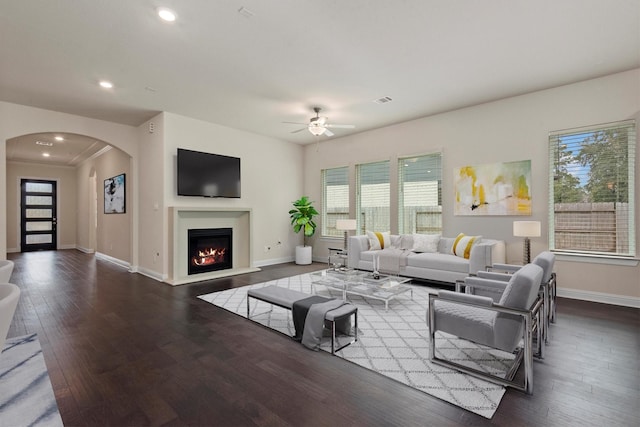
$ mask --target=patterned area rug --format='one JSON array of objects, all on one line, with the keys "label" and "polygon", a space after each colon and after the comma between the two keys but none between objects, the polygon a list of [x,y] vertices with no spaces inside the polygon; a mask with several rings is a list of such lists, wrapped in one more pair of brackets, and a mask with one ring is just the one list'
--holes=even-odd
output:
[{"label": "patterned area rug", "polygon": [[63,426],[47,370],[39,341],[36,334],[7,339],[0,355],[0,426],[45,426],[50,427]]},{"label": "patterned area rug", "polygon": [[[436,290],[420,285],[411,285],[413,289],[413,300],[408,292],[390,301],[387,312],[382,301],[358,296],[349,296],[349,300],[358,307],[358,322],[359,340],[335,354],[340,357],[374,371],[431,395],[487,418],[492,418],[505,392],[504,387],[431,363],[428,358],[429,332],[426,323],[426,310],[429,292]],[[513,354],[486,348],[450,335],[437,332],[437,355],[495,374],[503,375],[511,365]],[[246,318],[246,295],[248,289],[274,285],[311,294],[311,275],[306,274],[199,296],[203,300]],[[275,307],[269,312],[272,306],[252,299],[251,303],[252,319],[270,328],[291,336],[294,332],[291,311]],[[317,286],[317,295],[341,298],[341,292]],[[324,340],[321,349],[330,351],[329,340]],[[253,313],[265,313],[255,317]]]}]

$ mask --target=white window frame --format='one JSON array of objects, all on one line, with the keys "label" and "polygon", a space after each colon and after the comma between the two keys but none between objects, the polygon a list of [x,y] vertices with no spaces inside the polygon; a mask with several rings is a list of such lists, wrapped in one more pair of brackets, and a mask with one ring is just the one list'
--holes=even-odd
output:
[{"label": "white window frame", "polygon": [[[549,248],[556,253],[573,256],[619,259],[631,259],[636,257],[635,204],[635,166],[636,124],[634,120],[625,121],[550,132],[549,137]],[[584,225],[577,221],[584,221],[584,215],[576,215],[574,223],[572,218],[561,220],[561,214],[556,208],[555,185],[556,180],[568,175],[580,177],[588,176],[586,172],[578,167],[572,168],[573,172],[566,166],[573,163],[560,160],[561,153],[560,146],[565,150],[567,144],[576,151],[583,145],[579,139],[562,144],[562,139],[580,136],[584,134],[601,132],[612,129],[622,129],[628,132],[627,141],[627,199],[625,209],[629,209],[625,219],[628,223],[623,227],[618,225],[619,212],[614,212],[616,242],[621,238],[627,241],[626,246],[617,244],[615,251],[608,251],[598,250],[595,246],[591,249],[587,249],[560,243],[559,235],[557,235],[558,221],[562,221],[564,230],[571,228],[588,233],[594,233],[594,228],[589,225]],[[589,196],[583,196],[587,200],[575,204],[583,204],[590,203]],[[613,202],[615,207],[620,206],[617,201]],[[586,221],[591,224],[593,220]]]},{"label": "white window frame", "polygon": [[[350,199],[349,166],[340,167],[324,169],[321,171],[322,191],[322,203],[321,216],[322,220],[321,233],[321,237],[343,237],[343,232],[335,228],[336,219],[349,219]],[[329,189],[334,185],[328,185],[328,177],[334,173],[346,173],[346,183],[335,187],[341,187],[346,185],[346,188],[341,188]],[[344,193],[346,193],[346,206],[344,199]],[[343,207],[345,211],[340,211]]]}]

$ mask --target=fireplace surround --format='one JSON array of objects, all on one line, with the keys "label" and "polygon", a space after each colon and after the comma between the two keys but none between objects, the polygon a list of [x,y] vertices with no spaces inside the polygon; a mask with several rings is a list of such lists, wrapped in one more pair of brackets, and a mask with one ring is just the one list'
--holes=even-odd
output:
[{"label": "fireplace surround", "polygon": [[[169,259],[167,277],[163,280],[172,285],[179,285],[258,271],[259,268],[253,267],[252,244],[252,209],[236,207],[225,208],[169,206]],[[187,253],[189,249],[188,230],[193,229],[207,229],[211,228],[232,228],[231,248],[232,267],[218,270],[189,274],[189,265]]]}]

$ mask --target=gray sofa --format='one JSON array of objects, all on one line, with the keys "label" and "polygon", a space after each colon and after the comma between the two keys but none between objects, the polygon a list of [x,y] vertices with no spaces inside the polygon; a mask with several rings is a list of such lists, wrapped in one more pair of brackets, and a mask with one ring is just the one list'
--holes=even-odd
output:
[{"label": "gray sofa", "polygon": [[468,260],[452,253],[452,248],[455,238],[441,237],[437,245],[437,252],[424,252],[420,253],[411,251],[411,235],[391,235],[391,247],[380,250],[370,250],[369,240],[366,235],[349,236],[348,243],[348,267],[369,271],[373,271],[374,257],[384,251],[400,253],[404,256],[398,273],[402,276],[448,283],[455,285],[456,280],[462,280],[470,274],[474,274],[479,270],[483,270],[495,263],[505,263],[505,241],[483,238],[472,246]]}]

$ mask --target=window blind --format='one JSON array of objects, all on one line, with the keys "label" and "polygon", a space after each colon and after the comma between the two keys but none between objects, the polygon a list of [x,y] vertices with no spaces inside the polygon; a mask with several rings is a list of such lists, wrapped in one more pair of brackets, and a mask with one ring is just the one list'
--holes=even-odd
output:
[{"label": "window blind", "polygon": [[356,191],[357,195],[356,206],[356,210],[358,229],[358,234],[363,234],[367,231],[390,231],[390,162],[388,161],[356,165]]},{"label": "window blind", "polygon": [[349,180],[348,167],[340,167],[338,168],[327,169],[322,171],[323,198],[322,205],[322,236],[328,236],[343,237],[343,231],[336,230],[336,221],[339,219],[349,219]]},{"label": "window blind", "polygon": [[625,256],[635,256],[635,202],[634,198],[636,125],[634,120],[552,132],[549,136],[549,183],[550,249],[560,251]]},{"label": "window blind", "polygon": [[399,232],[405,234],[420,233],[425,234],[442,233],[442,206],[441,187],[442,181],[441,152],[422,156],[402,158],[398,159],[399,211]]}]

